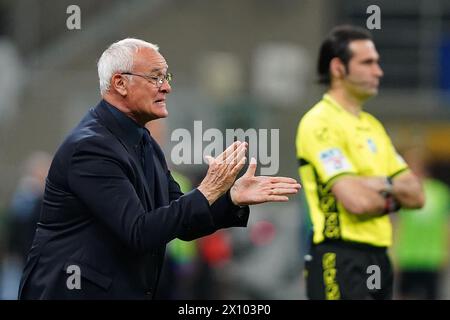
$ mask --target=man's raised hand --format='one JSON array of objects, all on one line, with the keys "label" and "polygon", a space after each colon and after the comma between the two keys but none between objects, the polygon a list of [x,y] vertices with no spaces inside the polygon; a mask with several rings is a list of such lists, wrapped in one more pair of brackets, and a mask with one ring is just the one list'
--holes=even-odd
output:
[{"label": "man's raised hand", "polygon": [[286,177],[255,176],[256,168],[256,160],[252,157],[247,172],[235,182],[230,191],[231,199],[235,205],[247,205],[258,204],[268,202],[283,202],[288,201],[288,195],[293,195],[297,193],[302,186],[294,179]]},{"label": "man's raised hand", "polygon": [[198,188],[198,189],[207,199],[210,204],[214,203],[218,198],[231,188],[238,174],[243,167],[246,161],[245,154],[247,150],[247,143],[245,142],[236,141],[231,145],[222,153],[216,158],[209,156],[205,156],[209,164],[209,168],[205,177]]}]

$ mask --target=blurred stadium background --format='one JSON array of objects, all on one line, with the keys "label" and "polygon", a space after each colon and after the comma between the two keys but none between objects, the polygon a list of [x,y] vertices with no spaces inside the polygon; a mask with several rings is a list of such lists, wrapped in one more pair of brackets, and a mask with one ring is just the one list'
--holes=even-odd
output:
[{"label": "blurred stadium background", "polygon": [[[385,73],[379,96],[368,103],[367,110],[382,120],[398,149],[418,146],[427,150],[433,175],[450,184],[450,2],[442,0],[367,1],[363,0],[216,0],[76,0],[1,0],[0,6],[0,260],[2,267],[0,282],[0,298],[14,300],[21,260],[16,240],[27,235],[25,229],[12,225],[14,212],[28,204],[24,185],[35,172],[29,168],[36,162],[45,165],[45,153],[52,155],[63,138],[89,108],[98,102],[99,96],[96,62],[102,51],[112,42],[127,37],[136,37],[158,44],[175,76],[173,92],[169,98],[169,118],[160,121],[165,133],[163,144],[168,159],[174,143],[170,141],[170,133],[177,128],[193,129],[193,120],[203,120],[203,128],[247,128],[280,129],[280,157],[279,174],[298,178],[294,141],[298,120],[321,96],[323,89],[316,84],[315,65],[320,42],[333,25],[351,23],[366,27],[368,5],[377,4],[381,10],[381,30],[372,30]],[[306,246],[305,227],[305,206],[301,195],[286,203],[254,207],[249,228],[227,230],[195,244],[171,246],[173,277],[168,280],[178,291],[168,293],[170,297],[193,298],[210,298],[305,299],[302,275],[302,258]],[[172,167],[194,186],[205,171],[203,164]],[[68,30],[66,7],[76,3],[81,9],[81,30]],[[450,297],[449,272],[441,282],[445,299]],[[32,210],[25,208],[24,217]]]}]

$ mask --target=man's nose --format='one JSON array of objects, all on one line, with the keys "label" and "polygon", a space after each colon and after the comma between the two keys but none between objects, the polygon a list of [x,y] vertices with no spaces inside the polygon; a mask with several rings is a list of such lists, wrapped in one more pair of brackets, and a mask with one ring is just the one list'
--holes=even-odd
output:
[{"label": "man's nose", "polygon": [[375,67],[375,75],[380,78],[383,77],[384,73],[380,65],[378,63]]},{"label": "man's nose", "polygon": [[160,91],[167,93],[170,93],[172,89],[171,86],[167,80],[165,80],[161,86],[160,89]]}]

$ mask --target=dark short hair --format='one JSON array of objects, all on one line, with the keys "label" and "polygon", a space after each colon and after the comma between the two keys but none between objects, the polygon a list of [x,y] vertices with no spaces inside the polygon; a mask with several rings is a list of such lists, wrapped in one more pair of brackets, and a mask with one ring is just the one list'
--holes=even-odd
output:
[{"label": "dark short hair", "polygon": [[338,57],[344,64],[346,68],[352,56],[352,53],[349,48],[350,41],[359,40],[372,40],[371,34],[366,30],[359,27],[348,25],[341,25],[333,28],[321,45],[319,55],[317,67],[319,78],[319,83],[330,85],[331,84],[330,63],[333,58]]}]

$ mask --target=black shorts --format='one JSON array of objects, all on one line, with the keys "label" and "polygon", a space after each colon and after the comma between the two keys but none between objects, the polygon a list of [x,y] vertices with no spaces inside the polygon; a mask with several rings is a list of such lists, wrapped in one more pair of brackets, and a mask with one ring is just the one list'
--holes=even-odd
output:
[{"label": "black shorts", "polygon": [[392,299],[393,289],[393,275],[391,263],[387,253],[387,249],[363,244],[340,241],[330,241],[316,245],[312,245],[310,253],[305,259],[305,271],[307,290],[307,295],[309,299],[331,300],[348,299],[358,299],[362,300],[371,299]]}]

